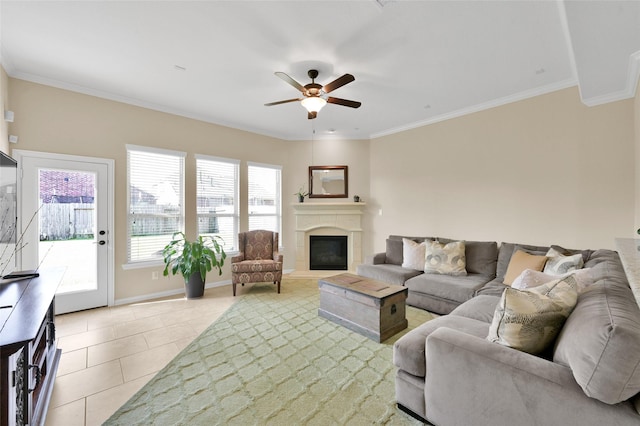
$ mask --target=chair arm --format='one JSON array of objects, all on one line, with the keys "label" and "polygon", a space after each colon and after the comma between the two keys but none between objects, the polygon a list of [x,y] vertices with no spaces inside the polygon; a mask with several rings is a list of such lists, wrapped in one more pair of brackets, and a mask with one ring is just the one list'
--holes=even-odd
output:
[{"label": "chair arm", "polygon": [[281,254],[278,252],[274,252],[273,255],[273,259],[274,261],[282,263],[283,261],[283,254]]},{"label": "chair arm", "polygon": [[[537,356],[506,347],[457,330],[441,327],[429,335],[426,340],[426,362],[425,401],[428,420],[436,424],[463,424],[474,418],[474,425],[493,425],[512,424],[517,418],[519,425],[569,424],[597,424],[601,420],[607,423],[607,416],[620,418],[621,413],[611,406],[586,396],[574,379],[570,368]],[[625,419],[619,424],[627,424]]]},{"label": "chair arm", "polygon": [[244,254],[242,253],[239,254],[231,257],[231,263],[236,263],[244,261]]},{"label": "chair arm", "polygon": [[372,265],[379,264],[384,264],[386,261],[386,253],[382,252],[384,253],[377,253],[373,255],[367,256],[366,256],[364,260],[364,264]]}]

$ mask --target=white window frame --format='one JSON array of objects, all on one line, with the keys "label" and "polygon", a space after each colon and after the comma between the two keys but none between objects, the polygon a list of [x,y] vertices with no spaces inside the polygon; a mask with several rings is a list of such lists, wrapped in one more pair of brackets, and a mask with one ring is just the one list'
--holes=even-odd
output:
[{"label": "white window frame", "polygon": [[[198,179],[198,160],[232,164],[234,166],[234,212],[230,214],[203,214],[197,213],[198,224],[201,217],[233,217],[233,229],[231,233],[233,236],[233,240],[228,244],[225,243],[225,252],[230,253],[237,252],[238,248],[238,237],[240,218],[240,193],[239,186],[240,160],[206,155],[200,154],[196,154],[196,179]],[[198,195],[199,183],[196,181],[196,198]],[[233,247],[233,249],[226,249],[229,245]]]},{"label": "white window frame", "polygon": [[[278,170],[278,179],[276,191],[276,201],[275,205],[276,209],[276,213],[275,213],[277,225],[276,227],[280,237],[280,244],[282,244],[282,178],[282,166],[270,164],[253,162],[247,162],[247,191],[249,194],[249,187],[250,183],[249,176],[249,167],[257,167]],[[251,217],[269,217],[274,216],[274,214],[267,214],[251,213],[251,207],[249,204],[249,200],[247,200],[247,208],[249,224]],[[249,226],[249,230],[251,230],[250,225]]]},{"label": "white window frame", "polygon": [[131,260],[131,227],[129,226],[131,215],[131,165],[129,159],[129,153],[132,151],[154,154],[158,154],[177,157],[181,160],[180,165],[180,200],[178,212],[179,218],[179,231],[185,232],[185,164],[186,152],[165,149],[153,147],[126,144],[127,158],[127,198],[126,207],[127,211],[126,215],[127,219],[127,263],[125,269],[135,268],[140,267],[155,266],[163,263],[162,256],[152,257],[141,260]]}]

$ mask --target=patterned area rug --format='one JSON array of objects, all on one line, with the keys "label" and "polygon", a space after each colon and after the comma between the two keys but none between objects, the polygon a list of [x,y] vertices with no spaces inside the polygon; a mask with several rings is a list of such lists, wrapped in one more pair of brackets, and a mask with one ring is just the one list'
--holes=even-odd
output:
[{"label": "patterned area rug", "polygon": [[319,294],[316,280],[284,280],[281,294],[277,294],[272,285],[255,285],[217,320],[162,370],[107,421],[105,425],[249,425],[253,424],[288,425],[295,424],[321,425],[338,424],[361,425],[379,424],[400,425],[417,425],[422,424],[396,408],[394,380],[395,372],[392,362],[392,343],[410,329],[433,318],[428,312],[407,307],[408,329],[380,344],[318,316]]}]

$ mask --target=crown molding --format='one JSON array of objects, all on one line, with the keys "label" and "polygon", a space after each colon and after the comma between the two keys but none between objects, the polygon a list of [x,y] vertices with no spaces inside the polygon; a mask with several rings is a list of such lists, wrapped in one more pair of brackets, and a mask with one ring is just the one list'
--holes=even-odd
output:
[{"label": "crown molding", "polygon": [[465,108],[434,116],[426,120],[412,123],[373,134],[369,137],[372,139],[390,135],[443,121],[494,108],[500,106],[546,94],[571,87],[577,86],[577,81],[573,78],[534,89],[521,92]]},{"label": "crown molding", "polygon": [[215,120],[211,117],[181,110],[164,105],[143,101],[139,99],[133,98],[95,89],[58,80],[47,78],[37,75],[14,70],[12,66],[5,69],[9,77],[73,92],[126,104],[165,113],[212,124],[226,127],[261,135],[278,139],[285,139],[284,134],[280,134],[269,132],[263,129],[241,126],[236,123]]},{"label": "crown molding", "polygon": [[608,103],[632,98],[635,96],[638,84],[638,80],[640,79],[640,50],[630,55],[629,63],[625,88],[617,92],[609,93],[605,95],[589,97],[586,98],[581,95],[581,99],[584,104],[588,106],[596,106]]}]

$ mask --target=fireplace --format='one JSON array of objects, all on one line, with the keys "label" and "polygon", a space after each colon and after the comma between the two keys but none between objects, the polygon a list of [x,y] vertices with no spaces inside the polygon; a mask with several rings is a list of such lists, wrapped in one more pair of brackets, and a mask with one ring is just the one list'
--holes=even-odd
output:
[{"label": "fireplace", "polygon": [[319,235],[309,235],[309,260],[310,270],[348,270],[348,258],[347,254],[348,250],[347,240],[347,236]]},{"label": "fireplace", "polygon": [[310,258],[310,236],[345,236],[347,241],[347,270],[355,273],[357,265],[361,264],[363,257],[362,236],[363,232],[362,219],[366,206],[365,202],[326,202],[322,203],[310,202],[293,203],[296,225],[296,244],[295,248],[296,258],[295,272],[303,274],[310,271],[315,275],[322,274],[322,270],[311,271]]}]

